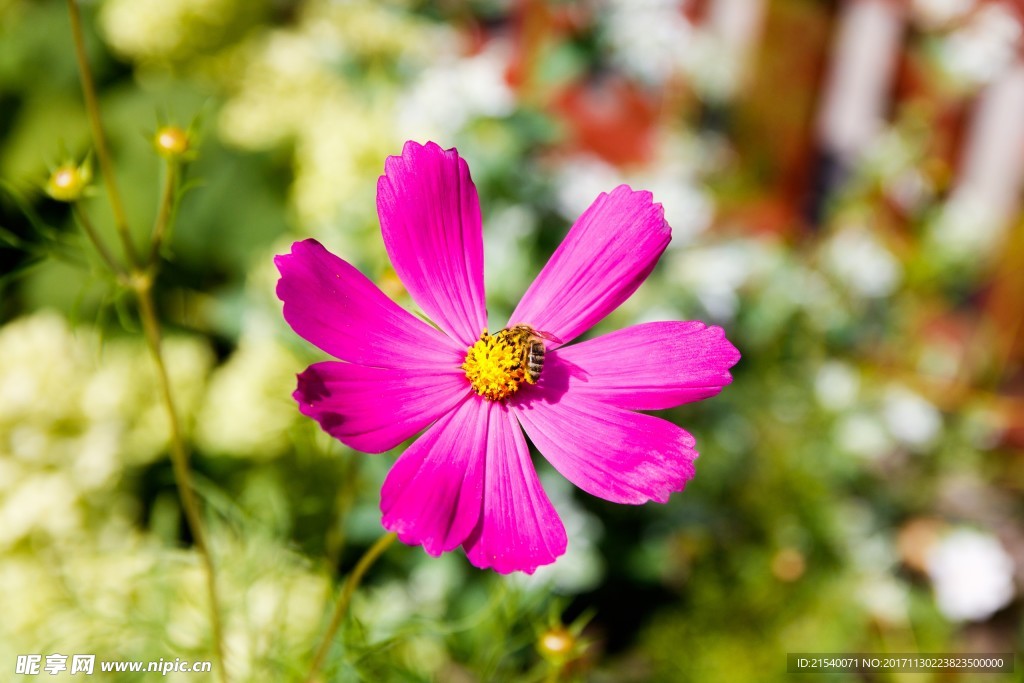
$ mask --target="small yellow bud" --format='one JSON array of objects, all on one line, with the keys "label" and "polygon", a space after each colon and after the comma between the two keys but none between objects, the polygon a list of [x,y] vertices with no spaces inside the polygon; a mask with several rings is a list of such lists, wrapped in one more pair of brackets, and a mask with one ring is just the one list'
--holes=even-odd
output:
[{"label": "small yellow bud", "polygon": [[55,200],[66,202],[74,202],[81,198],[91,180],[91,170],[86,162],[79,166],[69,162],[61,165],[51,173],[45,187],[46,193]]},{"label": "small yellow bud", "polygon": [[555,627],[549,629],[542,634],[538,640],[537,645],[538,650],[542,656],[550,661],[563,662],[569,659],[573,653],[576,646],[576,639],[569,631],[562,627]]},{"label": "small yellow bud", "polygon": [[188,152],[189,148],[189,136],[187,132],[175,126],[165,126],[158,129],[154,137],[154,145],[158,153],[162,156],[168,159],[175,159],[180,158]]}]

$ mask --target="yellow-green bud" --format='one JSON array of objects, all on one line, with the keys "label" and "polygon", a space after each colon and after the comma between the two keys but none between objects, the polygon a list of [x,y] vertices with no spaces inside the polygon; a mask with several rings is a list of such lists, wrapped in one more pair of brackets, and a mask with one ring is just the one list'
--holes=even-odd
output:
[{"label": "yellow-green bud", "polygon": [[569,631],[562,627],[555,627],[549,629],[542,634],[537,641],[537,649],[546,660],[557,662],[564,662],[570,658],[576,647],[576,639]]},{"label": "yellow-green bud", "polygon": [[66,202],[74,202],[82,197],[91,180],[91,169],[86,162],[79,166],[69,162],[61,165],[52,172],[45,186],[46,193],[55,200]]},{"label": "yellow-green bud", "polygon": [[178,159],[184,156],[189,150],[189,136],[187,132],[176,126],[165,126],[158,129],[154,137],[154,145],[158,153],[165,158],[170,159]]}]

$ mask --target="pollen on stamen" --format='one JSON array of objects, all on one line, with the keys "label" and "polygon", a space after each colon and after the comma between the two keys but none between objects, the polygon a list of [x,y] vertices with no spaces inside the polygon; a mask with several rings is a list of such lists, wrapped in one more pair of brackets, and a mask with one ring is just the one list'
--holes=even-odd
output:
[{"label": "pollen on stamen", "polygon": [[491,400],[502,400],[514,394],[525,380],[526,376],[523,360],[524,356],[524,348],[522,342],[506,329],[492,336],[485,329],[478,340],[468,349],[465,362],[461,366],[476,393]]}]

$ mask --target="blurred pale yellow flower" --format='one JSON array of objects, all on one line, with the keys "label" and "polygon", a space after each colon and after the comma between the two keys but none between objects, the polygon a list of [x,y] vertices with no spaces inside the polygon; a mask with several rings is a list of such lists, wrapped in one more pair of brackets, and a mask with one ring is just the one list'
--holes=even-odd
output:
[{"label": "blurred pale yellow flower", "polygon": [[[283,144],[294,144],[295,179],[290,193],[300,221],[317,229],[344,218],[349,225],[375,222],[375,209],[360,191],[366,181],[379,174],[379,163],[402,139],[397,130],[404,84],[396,73],[418,71],[428,64],[440,45],[450,45],[456,40],[451,28],[382,3],[356,0],[344,3],[309,2],[295,25],[258,36],[239,48],[239,59],[228,62],[220,76],[231,93],[219,116],[219,133],[229,143],[245,149],[267,149]],[[358,67],[362,74],[357,81],[344,67],[347,63]]]},{"label": "blurred pale yellow flower", "polygon": [[275,457],[285,452],[290,444],[288,430],[296,421],[298,413],[293,410],[289,396],[294,384],[294,368],[300,363],[293,354],[272,339],[243,339],[239,347],[227,362],[214,371],[202,406],[197,413],[196,438],[201,449],[217,454],[245,457]]},{"label": "blurred pale yellow flower", "polygon": [[101,6],[100,24],[111,47],[121,55],[140,62],[170,62],[183,60],[206,54],[222,46],[260,15],[267,3],[242,0],[109,0]]}]

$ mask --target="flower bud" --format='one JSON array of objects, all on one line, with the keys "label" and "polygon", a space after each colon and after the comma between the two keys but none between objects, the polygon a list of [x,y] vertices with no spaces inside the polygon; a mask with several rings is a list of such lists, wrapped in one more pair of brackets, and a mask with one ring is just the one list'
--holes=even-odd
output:
[{"label": "flower bud", "polygon": [[45,186],[46,193],[54,199],[64,202],[75,202],[82,197],[91,180],[91,170],[87,162],[78,165],[68,162],[61,165],[52,172]]},{"label": "flower bud", "polygon": [[537,648],[541,655],[547,660],[555,662],[565,662],[571,657],[576,647],[576,638],[564,627],[558,626],[547,630],[538,638]]},{"label": "flower bud", "polygon": [[189,136],[187,132],[176,126],[165,126],[158,129],[153,139],[154,145],[158,153],[163,157],[170,160],[179,159],[183,157],[189,150]]}]

